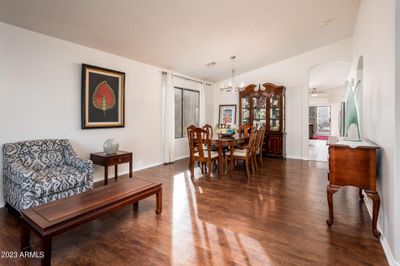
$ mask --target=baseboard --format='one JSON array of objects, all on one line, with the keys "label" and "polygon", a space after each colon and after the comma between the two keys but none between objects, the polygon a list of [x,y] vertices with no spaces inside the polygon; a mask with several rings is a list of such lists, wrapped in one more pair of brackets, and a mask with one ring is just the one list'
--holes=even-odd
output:
[{"label": "baseboard", "polygon": [[305,160],[305,159],[301,157],[295,156],[286,155],[286,159],[292,159],[301,160]]},{"label": "baseboard", "polygon": [[187,158],[189,157],[189,155],[185,155],[183,156],[177,157],[176,156],[175,161]]},{"label": "baseboard", "polygon": [[[147,165],[137,168],[135,168],[133,173],[137,171],[143,170],[146,169],[157,166],[164,164],[162,162],[158,162],[156,163],[155,163]],[[104,180],[104,176],[99,176],[101,177],[95,177],[93,181],[96,182]],[[127,171],[119,172],[118,175],[124,175],[129,173],[129,170],[125,170]]]},{"label": "baseboard", "polygon": [[[384,250],[385,255],[388,261],[389,265],[394,266],[400,266],[400,263],[396,261],[394,257],[391,249],[388,243],[381,226],[379,222],[377,225],[377,229],[381,232],[382,235],[380,239],[381,244]],[[372,220],[372,211],[373,207],[371,203],[368,199],[367,195],[364,192],[364,202],[371,218]]]},{"label": "baseboard", "polygon": [[[138,171],[146,169],[153,167],[158,166],[163,164],[163,162],[158,162],[151,164],[147,165],[137,168],[134,169],[134,171]],[[128,172],[127,172],[123,174],[128,174]]]}]

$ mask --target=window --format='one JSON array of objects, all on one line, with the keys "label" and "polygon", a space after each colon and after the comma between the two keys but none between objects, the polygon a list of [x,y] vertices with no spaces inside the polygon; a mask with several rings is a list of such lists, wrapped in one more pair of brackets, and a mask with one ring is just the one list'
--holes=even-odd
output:
[{"label": "window", "polygon": [[317,135],[321,135],[328,136],[330,135],[331,127],[330,106],[318,106],[317,109],[317,127],[316,132],[317,130]]},{"label": "window", "polygon": [[200,95],[199,91],[190,90],[176,87],[175,90],[175,138],[183,138],[187,137],[186,128],[192,124],[199,127],[200,109]]},{"label": "window", "polygon": [[331,132],[331,107],[329,106],[310,106],[309,108],[310,120],[310,124],[313,125],[313,135],[310,137],[317,136],[329,136]]}]

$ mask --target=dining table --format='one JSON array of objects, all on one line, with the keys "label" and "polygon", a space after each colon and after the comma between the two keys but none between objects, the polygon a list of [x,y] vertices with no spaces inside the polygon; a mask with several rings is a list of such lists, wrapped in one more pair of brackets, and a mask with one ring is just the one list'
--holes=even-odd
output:
[{"label": "dining table", "polygon": [[[229,175],[231,177],[233,176],[234,168],[234,147],[239,146],[244,144],[249,137],[244,137],[243,133],[236,133],[235,135],[229,136],[218,134],[213,135],[211,139],[211,144],[217,147],[218,155],[218,176],[223,176],[224,161],[227,155],[230,158]],[[229,151],[229,155],[225,154]]]}]

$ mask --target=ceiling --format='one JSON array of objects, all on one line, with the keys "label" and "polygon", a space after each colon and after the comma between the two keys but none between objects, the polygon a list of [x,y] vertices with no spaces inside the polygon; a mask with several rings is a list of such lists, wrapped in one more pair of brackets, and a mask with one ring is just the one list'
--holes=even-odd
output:
[{"label": "ceiling", "polygon": [[345,82],[348,78],[350,72],[351,64],[346,62],[328,62],[317,66],[311,69],[309,73],[309,85],[310,91],[315,88],[319,91],[327,91],[333,88],[344,87]]},{"label": "ceiling", "polygon": [[[296,55],[332,42],[352,36],[360,0],[304,0],[300,1],[288,0],[254,0],[250,1],[214,0],[94,0],[0,0],[0,21],[98,49],[201,79],[212,81],[220,81],[230,76],[231,67],[230,56],[237,55],[237,74],[243,73]],[[320,23],[331,19],[334,20],[322,28]],[[213,61],[218,63],[212,67],[207,67],[206,64]]]},{"label": "ceiling", "polygon": [[309,103],[313,103],[313,104],[317,103],[321,103],[321,101],[327,102],[325,101],[336,102],[341,102],[345,101],[346,95],[346,91],[344,86],[340,86],[342,87],[331,88],[328,90],[324,90],[318,91],[318,92],[317,96],[309,96]]}]

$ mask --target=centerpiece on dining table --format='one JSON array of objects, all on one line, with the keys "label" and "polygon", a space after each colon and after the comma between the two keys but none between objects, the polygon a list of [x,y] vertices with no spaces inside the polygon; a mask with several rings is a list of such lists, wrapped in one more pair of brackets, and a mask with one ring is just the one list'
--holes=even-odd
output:
[{"label": "centerpiece on dining table", "polygon": [[221,125],[217,125],[215,131],[220,137],[225,138],[229,138],[233,137],[236,133],[236,126],[232,124],[219,124]]}]

